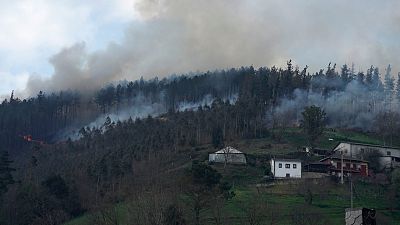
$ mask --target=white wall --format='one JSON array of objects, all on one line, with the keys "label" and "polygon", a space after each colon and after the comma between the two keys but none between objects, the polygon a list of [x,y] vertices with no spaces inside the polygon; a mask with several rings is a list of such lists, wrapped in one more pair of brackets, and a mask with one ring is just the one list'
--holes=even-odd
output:
[{"label": "white wall", "polygon": [[[364,152],[373,151],[377,151],[381,153],[382,155],[379,160],[381,168],[388,168],[393,166],[392,158],[400,158],[400,150],[398,149],[389,148],[385,148],[377,146],[367,146],[356,144],[344,143],[340,143],[335,149],[335,151],[343,151],[345,156],[348,156],[358,158],[362,158],[363,151]],[[388,155],[388,152],[390,152],[390,155]]]},{"label": "white wall", "polygon": [[335,149],[337,151],[341,151],[343,150],[346,156],[359,157],[363,150],[365,152],[375,150],[379,152],[384,156],[388,156],[387,154],[388,150],[391,153],[390,156],[395,157],[400,157],[400,150],[398,149],[389,148],[385,148],[377,146],[367,146],[355,144],[344,143],[340,143]]},{"label": "white wall", "polygon": [[[301,172],[302,168],[301,166],[301,162],[284,160],[279,160],[272,159],[271,162],[271,171],[274,175],[275,177],[280,178],[286,178],[286,174],[290,174],[290,178],[301,178]],[[286,168],[286,164],[289,164],[290,168]],[[280,169],[279,167],[279,163],[280,164],[282,165]],[[293,165],[296,165],[296,168],[293,168]]]},{"label": "white wall", "polygon": [[214,162],[225,163],[225,158],[226,156],[226,161],[227,163],[240,164],[246,164],[246,158],[244,154],[219,154],[211,153],[213,154],[209,154],[209,162]]}]

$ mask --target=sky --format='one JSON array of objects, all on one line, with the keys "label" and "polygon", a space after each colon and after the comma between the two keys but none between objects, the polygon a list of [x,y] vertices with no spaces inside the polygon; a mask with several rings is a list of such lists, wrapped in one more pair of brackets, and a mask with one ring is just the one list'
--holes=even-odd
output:
[{"label": "sky", "polygon": [[29,77],[37,77],[48,78],[52,76],[54,69],[49,60],[55,54],[65,48],[80,42],[85,42],[89,50],[93,51],[104,48],[109,42],[119,42],[127,26],[137,19],[134,8],[134,2],[125,0],[108,1],[104,0],[89,1],[69,0],[20,0],[14,1],[0,0],[0,95],[10,94],[12,90],[25,91]]},{"label": "sky", "polygon": [[310,0],[120,0],[78,0],[20,0],[16,1],[0,0],[0,96],[8,96],[14,89],[19,97],[28,97],[34,95],[40,90],[49,92],[69,89],[83,91],[93,90],[106,84],[126,79],[151,78],[183,73],[253,65],[257,66],[283,66],[287,60],[291,59],[301,67],[309,65],[311,72],[324,68],[331,62],[341,65],[354,63],[356,69],[366,71],[372,64],[378,66],[382,73],[387,64],[392,64],[396,76],[400,63],[400,1],[394,0],[340,0],[332,1]]}]

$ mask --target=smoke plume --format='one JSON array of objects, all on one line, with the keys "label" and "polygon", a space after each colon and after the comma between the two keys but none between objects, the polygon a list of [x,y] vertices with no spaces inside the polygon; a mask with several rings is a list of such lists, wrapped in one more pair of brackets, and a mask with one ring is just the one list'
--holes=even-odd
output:
[{"label": "smoke plume", "polygon": [[304,107],[314,105],[321,107],[327,113],[327,125],[330,127],[360,129],[367,131],[373,131],[374,127],[374,121],[380,113],[393,111],[397,113],[400,109],[399,101],[394,95],[394,93],[386,93],[381,90],[372,90],[367,88],[364,84],[360,84],[357,80],[353,80],[345,86],[343,91],[332,91],[325,95],[321,92],[311,89],[307,91],[295,89],[293,98],[287,98],[281,99],[280,104],[272,109],[267,116],[272,122],[278,122],[282,120],[288,125],[298,125],[302,118],[301,114],[304,109]]},{"label": "smoke plume", "polygon": [[308,64],[314,72],[331,61],[341,64],[353,62],[364,70],[372,64],[382,67],[388,64],[399,65],[400,45],[396,38],[400,34],[399,14],[400,2],[395,0],[384,1],[360,0],[350,1],[340,0],[336,1],[266,0],[245,1],[239,0],[223,0],[219,1],[209,0],[196,1],[178,0],[139,0],[134,7],[141,19],[133,22],[125,32],[124,38],[118,43],[110,43],[106,48],[90,53],[83,42],[61,50],[49,60],[54,68],[54,74],[48,79],[42,79],[32,74],[28,82],[27,93],[34,94],[40,90],[55,91],[66,89],[89,91],[109,83],[124,79],[133,80],[142,76],[146,78],[197,71],[220,69],[245,65],[264,66],[280,65],[290,58],[295,59],[297,64],[304,65]]},{"label": "smoke plume", "polygon": [[[167,112],[165,95],[161,92],[158,97],[156,102],[140,94],[119,110],[114,110],[111,112],[100,115],[92,121],[86,122],[80,121],[58,132],[53,139],[55,141],[66,140],[69,138],[72,140],[78,140],[82,135],[78,132],[82,127],[91,129],[98,128],[104,131],[106,121],[117,123],[119,121],[125,121],[129,119],[141,119],[150,116],[155,117]],[[176,110],[179,111],[197,111],[198,107],[210,106],[217,99],[210,94],[206,95],[199,101],[194,102],[190,101],[184,101],[178,102]],[[238,99],[238,94],[233,94],[231,95],[222,97],[221,100],[225,102],[229,102],[231,104],[235,104]]]}]

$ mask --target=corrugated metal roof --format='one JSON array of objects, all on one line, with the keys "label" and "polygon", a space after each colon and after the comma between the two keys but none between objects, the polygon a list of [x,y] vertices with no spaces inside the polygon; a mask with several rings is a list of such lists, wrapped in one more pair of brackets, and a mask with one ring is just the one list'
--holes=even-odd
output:
[{"label": "corrugated metal roof", "polygon": [[400,150],[400,148],[391,146],[376,145],[372,144],[365,143],[351,142],[339,142],[338,145],[337,143],[333,149],[334,150],[341,144],[343,143],[344,144],[356,145],[363,146],[376,147],[383,148],[387,149]]},{"label": "corrugated metal roof", "polygon": [[[320,162],[322,162],[329,159],[336,159],[341,160],[342,158],[343,157],[339,154],[335,153],[336,154],[333,154],[320,160]],[[368,163],[368,161],[352,157],[346,156],[344,154],[343,159],[343,160],[350,161],[364,162]]]},{"label": "corrugated metal roof", "polygon": [[214,153],[217,154],[229,154],[227,153],[232,154],[242,154],[244,153],[230,146],[228,146]]}]

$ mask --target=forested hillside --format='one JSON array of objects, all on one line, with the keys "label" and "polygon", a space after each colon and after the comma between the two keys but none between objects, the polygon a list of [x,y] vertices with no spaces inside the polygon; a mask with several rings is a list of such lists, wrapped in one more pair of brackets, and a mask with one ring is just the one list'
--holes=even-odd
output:
[{"label": "forested hillside", "polygon": [[[103,217],[114,216],[105,211],[111,206],[131,200],[140,202],[145,198],[160,197],[153,202],[163,210],[173,206],[172,215],[178,217],[180,209],[192,207],[198,213],[210,204],[194,197],[212,190],[218,192],[218,200],[231,198],[229,192],[231,185],[219,176],[202,178],[197,177],[196,170],[212,170],[196,163],[205,161],[208,151],[242,141],[260,139],[269,141],[265,150],[273,143],[284,147],[284,129],[300,126],[302,112],[305,106],[316,105],[324,109],[327,117],[327,127],[354,130],[371,135],[379,135],[378,140],[384,145],[398,145],[400,127],[399,118],[400,83],[392,77],[390,65],[382,75],[378,68],[372,67],[366,72],[357,72],[345,65],[338,69],[332,63],[325,69],[313,74],[293,66],[289,60],[286,68],[259,68],[247,67],[196,74],[181,75],[159,80],[158,79],[120,82],[116,85],[108,85],[94,93],[82,93],[67,91],[52,94],[41,91],[36,97],[22,100],[12,95],[0,105],[0,141],[3,151],[9,152],[13,156],[4,155],[1,162],[3,171],[13,175],[13,180],[3,180],[0,187],[2,191],[2,219],[5,224],[60,224],[85,212],[104,212]],[[188,196],[190,207],[181,207],[181,195]],[[256,159],[253,164],[257,170],[265,170],[265,165],[259,166]],[[169,190],[172,194],[164,197]],[[147,193],[155,193],[152,197]]]},{"label": "forested hillside", "polygon": [[35,97],[28,99],[21,100],[11,95],[10,99],[4,100],[0,108],[0,116],[1,141],[5,147],[20,148],[23,141],[21,136],[29,134],[39,140],[50,142],[58,139],[58,135],[63,134],[63,129],[69,130],[73,129],[78,130],[96,120],[97,116],[105,119],[108,114],[116,114],[117,118],[122,117],[127,120],[130,116],[135,119],[136,114],[147,117],[146,113],[155,114],[185,109],[196,109],[198,105],[206,104],[210,105],[213,99],[236,100],[238,95],[243,103],[250,99],[252,105],[247,108],[258,113],[264,113],[267,106],[275,103],[280,96],[288,96],[297,88],[305,88],[309,85],[310,75],[304,71],[293,70],[290,63],[288,70],[261,68],[257,70],[251,67],[210,72],[204,74],[186,75],[177,76],[161,80],[155,79],[146,81],[142,79],[138,81],[122,82],[117,85],[108,85],[94,94],[83,94],[71,91],[64,91],[57,93],[49,93],[41,92]]},{"label": "forested hillside", "polygon": [[[399,108],[398,99],[400,85],[396,85],[390,67],[386,68],[385,74],[381,75],[378,68],[371,67],[366,73],[356,72],[345,65],[337,72],[335,66],[329,65],[327,69],[311,75],[307,72],[307,68],[300,70],[289,62],[286,69],[270,68],[263,68],[255,69],[251,67],[177,76],[171,78],[120,82],[116,85],[108,85],[95,93],[82,93],[71,91],[62,91],[55,93],[40,92],[36,97],[22,100],[11,94],[10,98],[3,101],[0,107],[0,139],[3,148],[13,153],[24,147],[23,135],[30,135],[35,139],[52,143],[70,138],[75,139],[79,137],[78,131],[85,126],[99,126],[105,122],[105,118],[109,116],[114,121],[151,115],[157,115],[170,111],[181,111],[187,109],[195,109],[201,105],[210,105],[214,99],[229,100],[231,104],[237,102],[237,112],[241,114],[240,122],[249,129],[251,122],[260,126],[272,121],[271,117],[285,117],[285,123],[293,123],[298,122],[297,114],[306,104],[315,104],[324,107],[330,116],[330,125],[337,127],[361,128],[369,131],[373,127],[365,127],[364,120],[373,120],[378,118],[378,114],[389,111],[394,111]],[[379,76],[384,76],[383,85]]]}]

